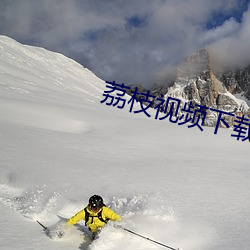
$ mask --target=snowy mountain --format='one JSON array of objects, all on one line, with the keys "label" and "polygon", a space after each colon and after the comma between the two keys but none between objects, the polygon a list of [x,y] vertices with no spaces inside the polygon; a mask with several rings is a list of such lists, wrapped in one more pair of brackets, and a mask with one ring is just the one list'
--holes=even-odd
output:
[{"label": "snowy mountain", "polygon": [[[230,135],[237,133],[231,129],[219,129],[215,136],[213,128],[206,127],[202,133],[198,128],[190,128],[185,125],[180,126],[167,120],[157,120],[144,114],[131,112],[128,102],[123,109],[101,103],[106,84],[87,69],[62,55],[40,48],[23,45],[7,37],[0,36],[0,194],[1,230],[0,249],[32,249],[133,250],[142,249],[146,250],[163,249],[163,247],[131,234],[110,224],[103,229],[98,239],[91,243],[86,234],[86,228],[82,222],[66,231],[62,239],[50,239],[35,220],[39,220],[52,230],[58,225],[63,225],[65,220],[59,218],[69,218],[85,206],[90,196],[96,193],[102,195],[106,204],[123,217],[121,225],[140,234],[175,248],[180,247],[186,250],[233,250],[237,249],[248,250],[250,245],[249,235],[250,187],[249,156],[248,141],[238,140]],[[135,104],[134,111],[141,106]],[[124,97],[129,100],[129,96]]]},{"label": "snowy mountain", "polygon": [[[249,98],[249,78],[249,67],[245,69],[237,70],[218,71],[216,67],[213,64],[209,51],[204,48],[188,58],[177,68],[176,78],[172,84],[165,84],[155,85],[149,91],[157,97],[153,101],[152,107],[157,108],[157,99],[162,98],[164,95],[165,102],[163,106],[163,111],[165,108],[169,97],[177,99],[181,101],[179,109],[175,106],[173,111],[177,113],[176,117],[181,117],[186,114],[182,110],[185,106],[191,102],[194,109],[192,110],[200,110],[200,106],[205,107],[201,110],[206,113],[204,120],[204,125],[207,126],[215,127],[217,123],[218,114],[217,110],[232,114],[234,116],[229,116],[223,113],[222,117],[232,129],[234,125],[235,116],[250,118]],[[144,88],[141,92],[148,92]],[[167,107],[168,112],[170,112],[170,107]],[[223,123],[221,127],[226,127]],[[132,85],[133,88],[136,87]]]},{"label": "snowy mountain", "polygon": [[210,108],[233,114],[234,116],[229,116],[223,114],[222,116],[227,122],[230,127],[233,127],[235,118],[233,117],[236,116],[245,116],[248,120],[250,116],[250,109],[246,102],[233,96],[227,89],[225,84],[218,79],[213,71],[209,53],[205,48],[190,57],[179,67],[177,77],[172,87],[168,91],[165,97],[169,96],[181,99],[184,103],[192,101],[193,105],[197,104],[206,107],[210,109],[206,110],[207,114],[204,125],[211,126],[216,126],[218,114]]}]

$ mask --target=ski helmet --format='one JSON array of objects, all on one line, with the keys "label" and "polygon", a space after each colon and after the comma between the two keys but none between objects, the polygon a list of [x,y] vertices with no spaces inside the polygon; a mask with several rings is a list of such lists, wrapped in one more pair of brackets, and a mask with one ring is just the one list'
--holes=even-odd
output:
[{"label": "ski helmet", "polygon": [[89,200],[89,204],[90,208],[94,210],[98,210],[103,207],[104,204],[103,201],[102,197],[98,195],[95,195],[91,196]]}]

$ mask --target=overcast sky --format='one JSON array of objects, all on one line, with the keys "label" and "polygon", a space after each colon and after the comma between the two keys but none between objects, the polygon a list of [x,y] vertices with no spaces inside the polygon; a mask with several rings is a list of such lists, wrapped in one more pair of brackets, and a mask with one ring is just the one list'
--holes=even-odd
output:
[{"label": "overcast sky", "polygon": [[199,49],[210,46],[218,59],[224,63],[250,63],[250,15],[249,0],[0,0],[0,33],[11,37],[22,43],[40,46],[55,51],[60,52],[76,60],[89,69],[104,80],[123,82],[127,85],[133,83],[140,83],[147,86],[166,77],[168,70],[177,65],[180,61]]}]

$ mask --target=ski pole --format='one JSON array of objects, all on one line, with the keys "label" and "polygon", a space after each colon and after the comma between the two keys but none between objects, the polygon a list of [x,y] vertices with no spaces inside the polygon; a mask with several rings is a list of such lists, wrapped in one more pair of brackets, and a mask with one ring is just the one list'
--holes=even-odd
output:
[{"label": "ski pole", "polygon": [[167,248],[173,250],[181,250],[178,248],[174,248],[166,245],[162,243],[156,241],[144,236],[130,230],[125,228],[121,228],[124,230],[130,233],[145,239],[152,242]]},{"label": "ski pole", "polygon": [[48,228],[42,224],[42,223],[37,220],[37,223],[43,227],[45,229],[43,230],[48,230]]}]

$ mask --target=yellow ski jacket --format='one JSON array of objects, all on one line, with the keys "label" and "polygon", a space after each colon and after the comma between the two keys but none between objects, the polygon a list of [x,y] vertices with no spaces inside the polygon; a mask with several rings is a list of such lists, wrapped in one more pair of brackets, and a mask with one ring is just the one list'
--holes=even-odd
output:
[{"label": "yellow ski jacket", "polygon": [[[99,211],[95,212],[91,211],[88,207],[85,208],[89,214],[89,216],[88,221],[85,221],[86,224],[92,233],[94,233],[96,232],[106,224],[105,221],[111,220],[120,222],[121,221],[121,217],[112,210],[109,208],[105,206],[103,206]],[[83,209],[73,216],[67,221],[67,224],[69,224],[73,225],[80,221],[81,220],[85,220],[85,210]],[[98,217],[98,214],[99,216],[101,211],[101,216],[102,220],[101,221]]]}]

